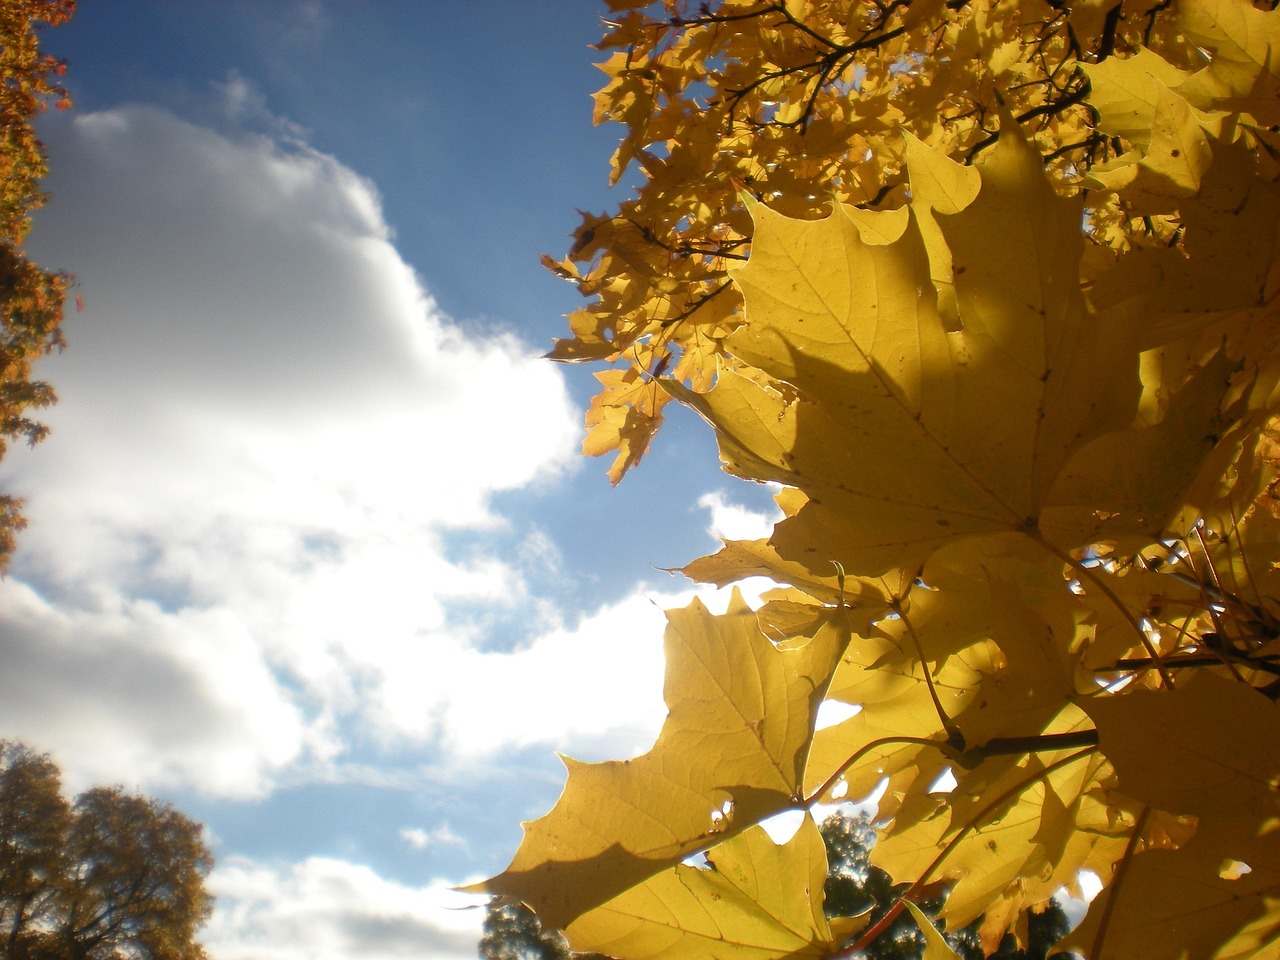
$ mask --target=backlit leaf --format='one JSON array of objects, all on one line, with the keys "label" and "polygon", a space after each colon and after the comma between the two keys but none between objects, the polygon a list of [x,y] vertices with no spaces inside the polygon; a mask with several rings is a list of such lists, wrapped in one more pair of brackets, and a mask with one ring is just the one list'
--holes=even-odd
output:
[{"label": "backlit leaf", "polygon": [[480,886],[484,890],[521,899],[535,908],[549,925],[560,927],[694,853],[800,802],[815,714],[850,636],[843,612],[833,610],[829,622],[812,637],[777,645],[762,634],[754,612],[737,599],[727,614],[716,618],[697,600],[684,609],[670,611],[666,643],[667,667],[665,696],[670,713],[652,750],[634,760],[590,764],[564,758],[570,775],[561,799],[547,816],[525,825],[525,838],[509,869]]},{"label": "backlit leaf", "polygon": [[[751,259],[734,275],[746,298],[748,324],[725,340],[730,352],[797,391],[796,399],[728,371],[705,396],[672,390],[716,425],[727,468],[750,479],[779,481],[802,489],[810,501],[776,528],[772,541],[782,556],[816,569],[837,559],[850,573],[877,574],[891,566],[913,567],[938,546],[956,537],[1002,531],[1034,531],[1049,488],[1068,457],[1091,438],[1128,424],[1139,392],[1133,312],[1096,317],[1080,293],[1078,266],[1082,247],[1079,204],[1054,195],[1036,156],[1015,133],[1002,139],[981,171],[982,189],[964,211],[939,218],[951,255],[962,331],[948,334],[936,311],[930,264],[920,232],[913,224],[891,244],[868,244],[855,220],[841,210],[820,221],[792,221],[760,207]],[[949,168],[950,160],[921,153],[916,166]]]},{"label": "backlit leaf", "polygon": [[951,948],[929,919],[914,903],[907,901],[905,905],[918,925],[925,939],[925,948],[920,960],[959,960],[958,956]]},{"label": "backlit leaf", "polygon": [[[1203,673],[1173,691],[1144,691],[1080,701],[1098,726],[1103,750],[1117,768],[1119,790],[1151,806],[1198,817],[1195,835],[1179,850],[1154,849],[1136,856],[1110,906],[1113,919],[1103,932],[1101,958],[1132,956],[1137,949],[1150,958],[1254,956],[1257,949],[1280,938],[1280,918],[1274,913],[1280,890],[1280,738],[1280,706],[1234,681]],[[1085,944],[1097,939],[1105,899],[1098,902],[1071,942]],[[1247,864],[1247,874],[1227,868],[1234,863]]]},{"label": "backlit leaf", "polygon": [[573,950],[601,953],[624,960],[694,960],[708,957],[717,960],[779,960],[784,957],[826,957],[840,946],[822,910],[827,861],[822,839],[814,822],[806,816],[796,834],[784,845],[775,845],[763,828],[756,827],[715,847],[705,867],[680,865],[656,875],[575,921],[564,931]]},{"label": "backlit leaf", "polygon": [[[668,721],[653,751],[628,763],[576,764],[557,808],[531,825],[512,866],[484,888],[530,901],[552,925],[570,921],[575,945],[630,956],[857,956],[884,928],[822,923],[812,836],[776,848],[751,826],[781,810],[876,796],[875,863],[890,874],[906,906],[946,892],[939,914],[951,929],[973,922],[988,953],[1062,887],[1078,895],[1084,870],[1104,885],[1072,942],[1092,958],[1274,958],[1280,939],[1280,599],[1280,13],[1243,1],[868,4],[663,0],[610,24],[597,117],[626,124],[613,172],[632,171],[638,190],[608,215],[584,215],[567,258],[549,264],[589,299],[552,355],[611,363],[589,413],[588,453],[615,455],[614,480],[638,462],[672,398],[698,411],[716,432],[725,469],[748,480],[777,482],[781,518],[767,539],[731,542],[683,572],[721,587],[751,575],[776,581],[759,610],[675,611],[668,639]],[[929,956],[952,956],[926,920]]]}]

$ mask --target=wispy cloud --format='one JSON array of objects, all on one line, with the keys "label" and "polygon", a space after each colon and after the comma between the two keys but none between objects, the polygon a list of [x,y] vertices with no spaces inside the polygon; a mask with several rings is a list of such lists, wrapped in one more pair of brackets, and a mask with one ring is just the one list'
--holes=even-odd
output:
[{"label": "wispy cloud", "polygon": [[[560,573],[559,547],[534,519],[504,515],[493,504],[497,493],[562,481],[575,466],[580,417],[569,401],[559,372],[510,334],[470,332],[444,317],[396,249],[373,185],[278,124],[278,137],[210,130],[157,109],[129,107],[55,120],[45,134],[54,157],[51,203],[32,238],[40,258],[75,271],[88,309],[70,322],[71,348],[43,368],[62,394],[48,442],[5,459],[0,486],[27,496],[30,522],[9,578],[0,582],[0,729],[56,756],[74,789],[101,782],[246,799],[271,795],[279,785],[358,780],[371,754],[411,756],[440,787],[420,807],[431,820],[395,819],[391,843],[448,879],[492,857],[462,827],[511,758],[547,748],[539,786],[556,789],[555,748],[589,760],[647,751],[661,725],[663,607],[685,605],[696,591],[638,585],[611,604],[584,612]],[[472,957],[482,914],[458,906],[444,879],[408,887],[358,863],[326,856],[263,862],[226,851],[209,882],[219,904],[203,941],[220,960]],[[703,500],[718,535],[745,535],[764,520],[714,494]],[[417,775],[378,767],[391,790]],[[444,795],[465,795],[466,811],[449,807]],[[521,626],[496,640],[493,624]],[[257,101],[242,89],[242,113]]]},{"label": "wispy cloud", "polygon": [[428,830],[416,827],[404,828],[400,831],[400,837],[413,849],[419,851],[443,845],[466,848],[467,844],[465,839],[453,831],[446,822]]}]

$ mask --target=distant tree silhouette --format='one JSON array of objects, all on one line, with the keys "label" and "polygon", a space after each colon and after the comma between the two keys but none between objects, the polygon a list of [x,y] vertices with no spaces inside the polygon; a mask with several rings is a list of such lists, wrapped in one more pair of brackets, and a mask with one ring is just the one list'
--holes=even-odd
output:
[{"label": "distant tree silhouette", "polygon": [[0,741],[0,945],[7,960],[204,960],[204,951],[193,937],[211,910],[212,899],[203,886],[212,862],[197,824],[166,804],[114,788],[93,788],[70,803],[62,794],[58,767],[48,758],[12,741]]},{"label": "distant tree silhouette", "polygon": [[[859,915],[869,909],[872,924],[888,911],[905,885],[897,888],[887,873],[869,862],[869,853],[875,841],[875,830],[868,818],[832,815],[820,825],[829,863],[824,909],[828,917]],[[1054,944],[1068,932],[1068,920],[1062,909],[1055,900],[1049,909],[1029,917],[1028,943],[1020,948],[1012,935],[1008,933],[994,954],[984,955],[977,934],[981,918],[969,927],[948,937],[954,950],[966,960],[1044,960]],[[868,960],[915,960],[923,953],[924,941],[913,919],[904,912],[861,955]],[[934,916],[942,906],[945,895],[918,904],[927,915]]]}]

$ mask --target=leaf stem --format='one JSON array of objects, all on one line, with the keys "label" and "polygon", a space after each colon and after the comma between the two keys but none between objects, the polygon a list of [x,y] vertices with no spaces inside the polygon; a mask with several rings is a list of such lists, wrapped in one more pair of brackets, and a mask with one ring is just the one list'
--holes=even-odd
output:
[{"label": "leaf stem", "polygon": [[[1273,655],[1257,657],[1242,656],[1237,659],[1225,659],[1220,653],[1216,655],[1186,655],[1161,661],[1167,669],[1179,669],[1218,666],[1235,663],[1271,674],[1280,674],[1280,657]],[[1141,658],[1123,658],[1108,666],[1094,668],[1093,673],[1119,672],[1146,669],[1155,665],[1152,661]]]},{"label": "leaf stem", "polygon": [[957,749],[963,750],[965,746],[965,738],[953,719],[946,713],[936,689],[929,666],[925,659],[922,645],[910,620],[899,599],[895,598],[892,603],[892,609],[900,618],[915,647],[923,672],[928,691],[943,728],[947,735],[949,745]]},{"label": "leaf stem", "polygon": [[883,746],[894,744],[914,744],[930,747],[936,747],[951,759],[959,763],[962,753],[947,742],[934,739],[907,736],[884,737],[869,742],[857,750],[845,761],[822,783],[818,789],[799,803],[803,808],[808,809],[831,789],[851,766],[868,753]]},{"label": "leaf stem", "polygon": [[1099,743],[1099,736],[1096,729],[1089,729],[1051,734],[1042,734],[1020,737],[1004,737],[994,738],[983,745],[971,749],[963,755],[967,758],[976,758],[979,762],[987,757],[1001,755],[1014,755],[1044,751],[1053,751],[1078,747],[1096,747]]},{"label": "leaf stem", "polygon": [[1110,885],[1099,921],[1099,925],[1089,952],[1090,960],[1097,960],[1107,932],[1121,887],[1137,846],[1145,829],[1151,810],[1149,806],[1144,805],[1142,812],[1137,818],[1134,828]]},{"label": "leaf stem", "polygon": [[1041,734],[1019,737],[997,737],[982,745],[962,751],[947,741],[906,736],[881,738],[867,743],[856,751],[831,774],[818,789],[800,802],[801,807],[808,809],[832,788],[850,767],[869,752],[887,744],[907,743],[938,748],[949,759],[968,769],[972,769],[989,757],[1027,754],[1048,751],[1057,751],[1074,747],[1096,748],[1100,742],[1096,728],[1051,734]]}]

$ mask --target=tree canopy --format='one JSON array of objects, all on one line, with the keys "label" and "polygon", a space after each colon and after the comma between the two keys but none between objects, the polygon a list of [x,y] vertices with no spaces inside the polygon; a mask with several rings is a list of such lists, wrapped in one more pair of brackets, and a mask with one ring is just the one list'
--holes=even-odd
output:
[{"label": "tree canopy", "polygon": [[[549,264],[588,298],[551,356],[607,364],[588,416],[587,454],[612,453],[615,482],[642,457],[671,401],[695,409],[716,432],[724,469],[743,480],[777,483],[782,517],[766,540],[732,543],[684,568],[694,580],[722,585],[760,574],[778,583],[756,610],[737,595],[722,615],[697,602],[667,614],[667,720],[652,750],[634,760],[589,764],[567,759],[568,783],[553,810],[529,824],[511,866],[480,888],[530,905],[575,948],[625,958],[853,956],[940,887],[947,930],[975,922],[987,951],[1087,870],[1104,886],[1065,943],[1091,958],[1272,957],[1279,941],[1280,677],[1278,388],[1280,12],[1241,0],[868,0],[730,0],[707,4],[612,1],[595,118],[624,124],[612,176],[637,188],[613,213],[584,215],[567,258]],[[758,826],[771,815],[881,791],[872,861],[899,884],[897,902],[878,921],[823,912],[826,853],[812,821],[779,847]],[[844,722],[818,725],[823,701],[856,709]],[[929,927],[928,957],[948,955]]]},{"label": "tree canopy", "polygon": [[[63,344],[61,326],[69,276],[42,268],[28,258],[23,250],[32,212],[45,201],[38,183],[48,169],[44,148],[34,132],[33,120],[51,101],[60,110],[70,106],[69,96],[59,81],[65,70],[64,62],[40,51],[39,27],[65,23],[74,13],[75,0],[3,0],[0,4],[0,457],[13,439],[35,444],[47,434],[47,427],[29,416],[32,410],[55,402],[55,394],[50,384],[32,378],[34,361]],[[24,525],[19,498],[0,493],[0,572],[14,547],[16,533]]]},{"label": "tree canopy", "polygon": [[203,886],[212,862],[200,826],[166,804],[114,788],[92,788],[70,802],[62,795],[59,771],[49,758],[12,741],[0,741],[0,943],[8,960],[204,960],[204,951],[193,938],[211,910],[212,899]]}]

